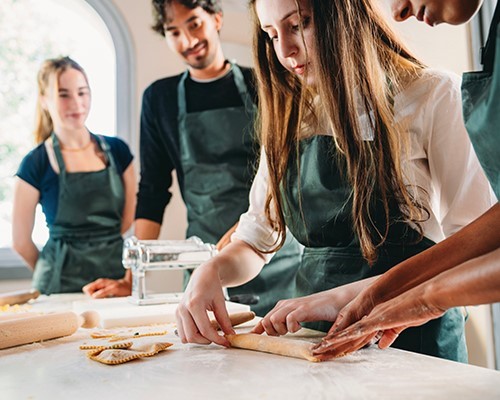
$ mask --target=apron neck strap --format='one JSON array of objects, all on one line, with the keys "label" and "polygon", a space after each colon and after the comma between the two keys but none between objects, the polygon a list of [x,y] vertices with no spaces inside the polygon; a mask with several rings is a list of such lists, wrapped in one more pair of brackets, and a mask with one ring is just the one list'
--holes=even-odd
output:
[{"label": "apron neck strap", "polygon": [[185,92],[185,82],[189,74],[188,70],[186,70],[182,75],[180,80],[178,84],[178,111],[179,115],[183,115],[187,113],[186,95]]},{"label": "apron neck strap", "polygon": [[497,33],[498,27],[500,23],[500,1],[496,7],[490,28],[487,41],[485,45],[481,50],[481,62],[483,65],[483,71],[488,72],[492,72],[494,63],[496,43]]},{"label": "apron neck strap", "polygon": [[[231,69],[233,76],[234,81],[244,105],[248,113],[254,111],[255,107],[247,88],[242,72],[238,65],[233,62],[229,61],[231,65]],[[187,113],[186,93],[185,88],[185,81],[189,75],[189,71],[187,69],[182,75],[178,84],[178,111],[179,115],[183,115]]]},{"label": "apron neck strap", "polygon": [[248,91],[247,86],[245,82],[243,74],[239,66],[235,63],[231,62],[234,80],[246,109],[248,113],[255,109],[255,106]]},{"label": "apron neck strap", "polygon": [[116,169],[116,166],[112,153],[108,144],[102,135],[90,135],[95,136],[97,141],[107,160],[109,164],[109,165],[112,169]]},{"label": "apron neck strap", "polygon": [[59,170],[60,175],[64,175],[66,172],[66,170],[65,166],[60,147],[59,141],[57,135],[53,132],[52,131],[51,137],[54,153],[56,160],[58,164]]},{"label": "apron neck strap", "polygon": [[[90,132],[91,140],[95,137],[106,158],[110,166],[115,170],[116,166],[109,146],[105,139],[100,135],[94,135]],[[61,174],[65,174],[66,172],[65,164],[62,155],[60,147],[59,141],[56,134],[52,132],[51,136],[54,152],[58,165]]]}]

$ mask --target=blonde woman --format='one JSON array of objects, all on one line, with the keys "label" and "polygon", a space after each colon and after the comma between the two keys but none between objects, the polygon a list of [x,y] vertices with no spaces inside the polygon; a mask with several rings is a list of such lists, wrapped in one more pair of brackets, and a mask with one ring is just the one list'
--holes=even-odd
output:
[{"label": "blonde woman", "polygon": [[[297,278],[297,295],[306,297],[280,302],[254,330],[278,336],[299,329],[302,322],[316,321],[308,326],[327,332],[339,310],[376,276],[402,261],[427,249],[486,211],[494,201],[491,189],[473,151],[462,121],[458,79],[454,76],[428,69],[410,54],[387,26],[371,0],[352,0],[328,2],[320,0],[252,0],[251,5],[254,22],[254,52],[259,89],[260,123],[259,130],[263,146],[260,166],[253,184],[248,212],[242,216],[231,244],[212,260],[199,268],[193,276],[177,314],[182,340],[187,342],[228,344],[210,327],[206,309],[214,312],[225,333],[231,333],[220,287],[243,282],[254,276],[284,240],[287,228],[306,247]],[[440,319],[401,335],[395,347],[454,360],[467,361],[462,314],[454,308]]]},{"label": "blonde woman", "polygon": [[[118,279],[125,275],[121,262],[122,240],[121,234],[129,229],[133,220],[136,183],[132,161],[133,157],[127,145],[118,138],[94,135],[85,126],[91,103],[91,93],[85,72],[80,65],[68,57],[45,60],[38,74],[38,95],[35,136],[38,146],[25,156],[16,175],[13,212],[13,247],[34,271],[33,286],[45,294],[81,291],[84,285],[98,278],[103,277]],[[40,253],[32,239],[35,211],[37,203],[41,204],[49,230],[49,239]]]}]

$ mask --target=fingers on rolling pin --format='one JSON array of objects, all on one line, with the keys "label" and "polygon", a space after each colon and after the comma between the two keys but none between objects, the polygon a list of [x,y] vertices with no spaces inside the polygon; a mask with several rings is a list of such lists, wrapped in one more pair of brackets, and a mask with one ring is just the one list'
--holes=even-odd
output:
[{"label": "fingers on rolling pin", "polygon": [[76,332],[80,325],[90,326],[99,323],[98,313],[93,312],[87,312],[79,316],[73,312],[61,312],[24,318],[15,320],[11,320],[0,322],[0,349],[52,339],[71,335]]},{"label": "fingers on rolling pin", "polygon": [[[256,315],[254,312],[250,311],[246,312],[243,312],[230,314],[229,317],[232,326],[234,327],[246,322],[250,321],[254,319]],[[219,330],[220,330],[220,326],[216,320],[211,320],[210,322],[213,328]],[[176,328],[173,333],[177,336],[178,336],[178,332]]]}]

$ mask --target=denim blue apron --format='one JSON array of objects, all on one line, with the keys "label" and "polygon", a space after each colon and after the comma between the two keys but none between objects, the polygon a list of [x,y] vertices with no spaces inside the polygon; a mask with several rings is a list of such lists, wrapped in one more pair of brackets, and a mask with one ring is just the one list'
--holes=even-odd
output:
[{"label": "denim blue apron", "polygon": [[83,286],[101,277],[115,279],[123,278],[125,272],[121,262],[123,241],[121,235],[121,228],[124,199],[123,183],[117,171],[114,159],[104,139],[97,137],[110,165],[101,171],[67,173],[57,137],[52,133],[52,139],[55,156],[59,167],[59,184],[58,207],[54,222],[49,228],[49,239],[40,254],[35,267],[32,285],[44,294],[72,292],[80,292]]},{"label": "denim blue apron", "polygon": [[[282,188],[285,218],[288,227],[298,241],[305,246],[302,262],[297,275],[297,296],[303,296],[333,288],[383,273],[404,260],[432,246],[433,242],[426,238],[420,241],[417,233],[401,220],[399,210],[395,203],[390,206],[390,216],[391,223],[387,242],[378,249],[378,260],[371,267],[362,256],[359,243],[352,227],[351,213],[350,186],[342,176],[337,165],[333,138],[329,136],[315,136],[299,141],[300,174],[298,174],[296,154],[291,155],[284,188]],[[464,331],[464,319],[459,309],[451,309],[444,316],[422,326],[405,330],[394,343],[393,347],[448,359],[467,362]],[[381,205],[374,206],[372,217],[377,227],[383,232],[385,225],[385,218]],[[321,321],[305,325],[310,328],[327,332],[333,322]],[[299,205],[299,194],[297,188],[300,188],[302,211]]]},{"label": "denim blue apron", "polygon": [[[248,209],[249,201],[248,196],[254,173],[254,169],[258,147],[252,133],[255,107],[249,94],[240,68],[234,63],[232,69],[235,84],[243,101],[243,106],[208,110],[199,112],[187,113],[185,82],[188,76],[188,70],[183,74],[178,85],[178,120],[181,160],[184,176],[184,185],[183,196],[187,209],[188,223],[187,236],[198,235],[204,242],[215,243],[238,221],[241,214]],[[242,286],[228,289],[229,295],[242,294],[258,295],[261,300],[251,308],[258,315],[265,315],[275,304],[278,300],[291,297],[294,292],[296,271],[300,262],[300,247],[296,241],[289,241],[288,245],[278,252],[272,260],[255,279]],[[189,273],[184,277],[189,278]]]},{"label": "denim blue apron", "polygon": [[496,8],[486,45],[483,49],[482,57],[483,71],[466,73],[463,76],[462,85],[463,113],[466,127],[478,158],[498,198],[500,198],[500,24],[500,2]]}]

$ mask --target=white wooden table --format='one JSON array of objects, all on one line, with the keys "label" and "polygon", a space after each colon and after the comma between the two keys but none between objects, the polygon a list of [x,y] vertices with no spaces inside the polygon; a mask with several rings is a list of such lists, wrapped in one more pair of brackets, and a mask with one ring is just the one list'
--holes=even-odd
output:
[{"label": "white wooden table", "polygon": [[[217,346],[183,345],[173,333],[174,324],[156,326],[155,330],[167,330],[168,334],[153,339],[175,343],[171,348],[153,357],[133,361],[122,365],[108,366],[88,359],[79,347],[82,343],[92,343],[88,330],[81,329],[72,336],[8,349],[0,350],[0,400],[18,399],[176,399],[253,399],[316,399],[473,399],[477,400],[500,399],[500,372],[393,349],[382,350],[372,347],[330,362],[316,363],[268,354],[236,349],[227,349]],[[136,340],[152,340],[148,337]]]}]

